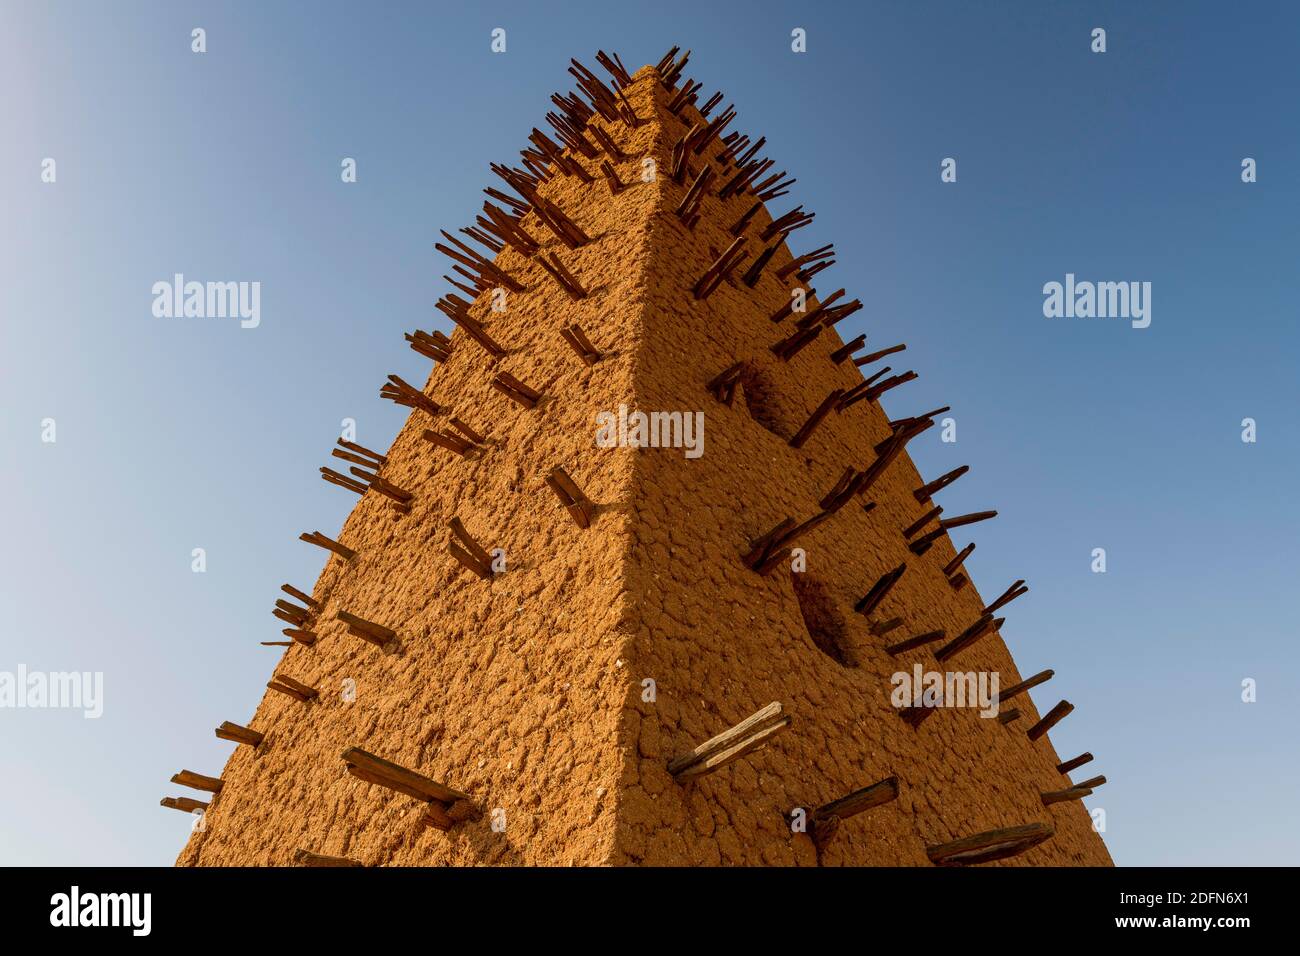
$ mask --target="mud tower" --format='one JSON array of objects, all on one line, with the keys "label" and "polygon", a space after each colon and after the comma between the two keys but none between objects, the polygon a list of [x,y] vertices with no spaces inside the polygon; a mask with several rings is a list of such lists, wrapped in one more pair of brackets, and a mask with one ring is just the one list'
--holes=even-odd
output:
[{"label": "mud tower", "polygon": [[[881,401],[904,406],[909,372],[888,367],[905,346],[841,338],[836,327],[861,306],[830,279],[834,248],[802,249],[799,232],[814,216],[784,197],[793,181],[735,127],[736,111],[683,75],[687,57],[676,50],[630,76],[617,56],[596,55],[607,80],[573,60],[577,91],[552,97],[551,131],[533,130],[518,166],[501,166],[474,225],[440,235],[451,289],[436,305],[455,330],[408,333],[409,347],[434,366],[422,388],[392,374],[380,394],[412,411],[386,452],[340,439],[321,477],[360,497],[337,536],[303,533],[327,562],[310,593],[286,584],[273,612],[285,625],[282,654],[256,712],[216,730],[237,745],[219,778],[183,769],[172,781],[200,792],[162,804],[202,814],[179,865],[963,865],[1108,865],[1111,860],[1080,799],[1105,779],[1069,780],[1090,753],[1062,762],[1045,733],[1072,709],[1065,700],[1040,713],[1027,692],[1053,674],[1019,675],[998,633],[1004,608],[1027,589],[1017,581],[990,602],[979,595],[949,534],[995,514],[947,515],[935,498],[966,469],[923,481],[905,450],[945,409],[891,417]],[[998,717],[985,718],[972,708],[897,706],[892,675],[924,670],[999,674]]]}]

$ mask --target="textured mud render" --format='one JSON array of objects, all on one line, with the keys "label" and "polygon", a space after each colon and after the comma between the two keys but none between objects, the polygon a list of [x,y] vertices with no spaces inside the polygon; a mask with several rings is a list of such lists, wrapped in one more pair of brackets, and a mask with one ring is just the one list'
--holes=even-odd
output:
[{"label": "textured mud render", "polygon": [[[726,282],[700,303],[690,288],[732,238],[725,230],[754,200],[706,198],[694,233],[672,213],[685,189],[668,178],[671,144],[700,117],[693,106],[671,116],[656,71],[646,66],[626,93],[645,123],[635,129],[604,124],[630,159],[613,164],[628,188],[613,197],[591,161],[595,183],[555,175],[541,189],[595,240],[571,252],[529,213],[523,224],[591,293],[576,303],[539,267],[508,247],[497,262],[526,286],[498,315],[481,296],[471,312],[509,352],[495,360],[457,329],[451,359],[433,370],[425,390],[446,408],[437,421],[415,410],[388,451],[383,477],[416,494],[410,514],[400,515],[376,492],[362,497],[336,538],[358,553],[350,563],[331,554],[315,586],[317,644],[288,648],[275,670],[321,689],[310,705],[268,691],[254,715],[222,715],[266,733],[261,747],[238,746],[223,771],[224,787],[177,861],[181,865],[290,865],[298,848],[377,865],[570,864],[817,865],[810,837],[792,832],[784,817],[897,774],[899,799],[846,821],[820,856],[820,864],[928,865],[924,847],[993,829],[1040,821],[1055,825],[1053,839],[1000,865],[1108,865],[1111,859],[1080,801],[1042,807],[1038,793],[1067,786],[1048,738],[1030,743],[1023,731],[1039,717],[1026,694],[1015,701],[1025,715],[1008,727],[968,710],[940,710],[913,731],[889,704],[890,675],[919,661],[936,670],[932,645],[892,659],[882,648],[891,640],[941,628],[952,638],[978,617],[983,603],[973,586],[953,593],[940,570],[955,552],[946,538],[918,559],[900,533],[925,510],[910,493],[923,482],[905,453],[870,491],[873,512],[851,503],[798,543],[808,551],[806,599],[842,630],[843,664],[813,643],[787,567],[763,578],[740,563],[748,543],[784,517],[808,518],[848,465],[865,469],[888,430],[886,412],[866,401],[826,420],[799,451],[786,442],[829,391],[862,380],[850,361],[836,368],[826,356],[842,343],[831,330],[786,364],[768,350],[792,325],[768,320],[789,296],[773,272],[791,258],[782,248],[754,289]],[[340,754],[354,745],[474,795],[484,816],[445,832],[420,826],[421,802],[347,775]],[[739,721],[770,701],[782,702],[794,725],[763,748],[688,786],[677,785],[664,768],[670,758]],[[596,448],[595,415],[622,405],[647,411],[705,411],[705,454],[689,461],[679,449]],[[454,515],[487,549],[504,548],[508,570],[482,582],[446,552]],[[879,575],[905,561],[909,569],[875,615],[906,620],[889,638],[873,637],[853,606]],[[488,437],[486,453],[467,461],[420,439],[451,412]],[[992,634],[958,656],[948,669],[999,671],[1003,687],[1021,679],[1000,637]],[[579,530],[542,479],[562,465],[599,508],[590,529]],[[346,633],[336,611],[345,610],[397,630],[398,646],[388,653]],[[535,410],[524,410],[488,385],[495,372],[505,370],[546,395]],[[715,401],[704,383],[741,359],[751,363],[733,408]],[[560,330],[576,320],[607,358],[587,369],[561,338]],[[643,157],[655,158],[659,176],[643,182]],[[884,397],[910,415],[904,390]],[[645,677],[658,687],[653,703],[641,699]],[[505,812],[504,833],[490,827],[494,808]],[[747,234],[754,236],[771,218],[761,210]],[[342,699],[346,679],[356,681],[355,701]]]}]

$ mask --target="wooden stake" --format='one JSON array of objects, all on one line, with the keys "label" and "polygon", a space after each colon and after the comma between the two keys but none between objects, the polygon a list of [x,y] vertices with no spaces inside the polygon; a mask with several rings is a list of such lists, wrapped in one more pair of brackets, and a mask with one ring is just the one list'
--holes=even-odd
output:
[{"label": "wooden stake", "polygon": [[588,294],[578,281],[564,265],[555,253],[549,253],[544,257],[537,257],[535,261],[547,271],[571,298],[576,301],[586,298]]},{"label": "wooden stake", "polygon": [[532,409],[536,406],[542,395],[519,380],[505,372],[498,372],[490,384],[508,398],[527,409]]},{"label": "wooden stake", "polygon": [[315,545],[319,548],[334,552],[347,562],[356,557],[356,552],[350,548],[346,548],[333,538],[322,535],[317,531],[305,532],[298,536],[298,541],[304,541],[311,545]]},{"label": "wooden stake", "polygon": [[830,358],[834,364],[839,365],[855,351],[864,346],[866,339],[866,334],[864,333],[844,345],[839,349],[831,353]]},{"label": "wooden stake", "polygon": [[794,448],[801,448],[811,434],[825,418],[837,405],[844,393],[844,389],[836,389],[830,393],[812,413],[807,421],[789,441],[789,445]]},{"label": "wooden stake", "polygon": [[452,531],[459,542],[451,541],[449,545],[449,551],[456,560],[483,579],[490,579],[493,573],[492,566],[492,557],[468,532],[458,517],[453,517],[449,523]]},{"label": "wooden stake", "polygon": [[469,795],[356,747],[351,747],[342,752],[348,774],[366,782],[386,787],[430,804],[422,821],[445,831],[458,822],[478,816],[479,810]]},{"label": "wooden stake", "polygon": [[933,495],[969,471],[969,465],[963,465],[916,489],[913,493],[918,502],[923,504],[930,500]]},{"label": "wooden stake", "polygon": [[893,657],[907,651],[943,640],[946,635],[946,630],[934,630],[888,646],[885,650]]},{"label": "wooden stake", "polygon": [[818,807],[809,816],[809,833],[818,849],[823,849],[834,835],[842,821],[868,810],[885,804],[897,799],[899,792],[897,776],[891,776],[872,785],[853,792],[844,797]]},{"label": "wooden stake", "polygon": [[998,698],[999,704],[1004,703],[1025,692],[1051,679],[1054,675],[1054,670],[1047,669],[1000,691]]},{"label": "wooden stake", "polygon": [[714,772],[729,763],[765,744],[777,734],[789,728],[792,719],[784,714],[780,702],[772,702],[738,724],[669,762],[667,769],[679,782],[684,780]]},{"label": "wooden stake", "polygon": [[178,810],[187,813],[192,813],[197,810],[205,809],[210,805],[205,802],[186,797],[165,797],[160,801],[160,805],[164,807]]},{"label": "wooden stake", "polygon": [[936,659],[943,662],[971,646],[988,633],[1000,627],[1004,619],[1000,618],[994,619],[991,614],[985,614],[972,624],[955,639],[936,652]]},{"label": "wooden stake", "polygon": [[561,335],[564,339],[577,354],[586,366],[590,367],[604,357],[591,343],[581,328],[576,322],[561,331]]},{"label": "wooden stake", "polygon": [[[1090,752],[1086,752],[1076,757],[1058,764],[1056,769],[1062,774],[1067,774],[1079,767],[1095,759]],[[173,782],[177,782],[173,777]]]},{"label": "wooden stake", "polygon": [[251,746],[255,748],[260,745],[264,738],[264,734],[243,726],[225,720],[216,730],[215,734],[219,738]]},{"label": "wooden stake", "polygon": [[1013,708],[1010,710],[999,714],[997,718],[1001,724],[1006,725],[1011,723],[1020,718],[1021,712],[1019,709]]},{"label": "wooden stake", "polygon": [[740,261],[743,247],[747,241],[743,236],[735,240],[723,253],[719,255],[697,282],[692,290],[694,296],[697,300],[707,298],[717,287],[734,266]]},{"label": "wooden stake", "polygon": [[1045,807],[1053,804],[1082,798],[1092,794],[1092,789],[1078,786],[1061,790],[1040,793],[1041,801]]},{"label": "wooden stake", "polygon": [[183,786],[214,793],[219,793],[224,783],[220,778],[207,776],[188,770],[184,769],[171,777],[171,782]]},{"label": "wooden stake", "polygon": [[594,506],[563,468],[557,466],[551,470],[546,479],[546,483],[556,495],[579,527],[584,529],[590,526],[594,510]]},{"label": "wooden stake", "polygon": [[294,862],[303,867],[333,868],[362,867],[362,863],[353,859],[321,855],[299,848],[294,854]]},{"label": "wooden stake", "polygon": [[377,646],[384,647],[396,638],[397,634],[391,629],[341,610],[336,613],[336,619],[343,621],[347,627],[347,632],[353,636],[359,637]]},{"label": "wooden stake", "polygon": [[737,362],[720,373],[707,383],[706,388],[717,399],[729,407],[733,405],[736,387],[740,381],[745,362]]},{"label": "wooden stake", "polygon": [[433,416],[438,415],[441,410],[441,406],[426,395],[420,390],[413,387],[396,375],[389,375],[387,384],[381,387],[380,393],[381,397],[388,399],[397,404],[408,407],[421,409]]},{"label": "wooden stake", "polygon": [[267,684],[268,688],[294,698],[302,702],[308,702],[319,697],[319,691],[292,678],[284,676],[275,676],[272,681]]},{"label": "wooden stake", "polygon": [[1041,823],[1033,823],[1020,826],[990,831],[939,845],[927,847],[926,852],[931,862],[938,866],[951,866],[970,865],[998,860],[1018,855],[1050,838],[1054,833],[1053,826]]},{"label": "wooden stake", "polygon": [[1023,578],[1015,582],[994,601],[984,608],[983,613],[992,613],[1003,607],[1023,594],[1028,592],[1029,588],[1024,585]]},{"label": "wooden stake", "polygon": [[300,601],[304,604],[313,609],[317,609],[320,603],[306,593],[286,583],[281,585],[281,590]]},{"label": "wooden stake", "polygon": [[954,528],[974,523],[992,518],[997,516],[998,512],[994,510],[974,513],[943,520],[940,525],[945,531]]},{"label": "wooden stake", "polygon": [[951,576],[964,561],[973,551],[976,547],[974,543],[970,543],[960,552],[943,568],[942,573],[946,576]]},{"label": "wooden stake", "polygon": [[1054,726],[1074,709],[1073,705],[1066,700],[1062,700],[1044,717],[1040,720],[1027,731],[1027,737],[1032,741],[1036,741],[1046,734]]},{"label": "wooden stake", "polygon": [[906,570],[907,566],[904,562],[896,568],[881,575],[865,596],[858,601],[854,607],[855,611],[865,616],[870,615],[888,594]]},{"label": "wooden stake", "polygon": [[926,512],[917,520],[903,530],[903,536],[906,540],[910,539],[922,529],[927,524],[939,516],[943,510],[941,506],[932,508]]},{"label": "wooden stake", "polygon": [[311,646],[317,641],[317,635],[313,632],[309,630],[298,628],[282,629],[283,634],[291,638],[291,642],[274,642],[277,644],[283,644],[287,646],[295,642],[307,646]]}]

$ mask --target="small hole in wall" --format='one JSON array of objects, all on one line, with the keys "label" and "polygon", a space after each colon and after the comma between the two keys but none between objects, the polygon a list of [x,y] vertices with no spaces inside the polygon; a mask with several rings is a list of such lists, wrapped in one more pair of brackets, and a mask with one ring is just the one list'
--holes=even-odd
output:
[{"label": "small hole in wall", "polygon": [[806,573],[793,573],[792,577],[795,593],[808,634],[818,649],[845,667],[858,667],[858,661],[848,642],[848,629],[844,618],[826,586]]}]

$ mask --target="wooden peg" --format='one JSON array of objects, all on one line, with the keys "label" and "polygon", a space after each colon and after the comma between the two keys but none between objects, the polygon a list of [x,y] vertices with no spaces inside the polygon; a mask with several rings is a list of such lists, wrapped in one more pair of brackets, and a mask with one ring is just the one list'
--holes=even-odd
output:
[{"label": "wooden peg", "polygon": [[1005,619],[1000,618],[994,619],[991,614],[984,614],[955,639],[936,652],[936,659],[941,662],[948,660],[956,654],[970,647],[987,634],[998,629]]},{"label": "wooden peg", "polygon": [[1080,786],[1076,786],[1066,789],[1041,793],[1040,797],[1044,807],[1060,802],[1081,799],[1092,794],[1092,789]]},{"label": "wooden peg", "polygon": [[857,602],[854,607],[855,611],[865,616],[870,615],[883,600],[906,571],[907,566],[905,562],[896,568],[881,575],[873,585],[866,595]]},{"label": "wooden peg", "polygon": [[588,293],[573,275],[563,264],[555,253],[549,253],[544,257],[538,256],[535,260],[562,288],[570,298],[576,301],[586,298]]},{"label": "wooden peg", "polygon": [[1051,679],[1054,675],[1054,670],[1047,669],[1000,691],[998,697],[999,703],[1004,703],[1025,692]]},{"label": "wooden peg", "polygon": [[398,634],[393,630],[345,611],[339,610],[336,614],[336,618],[344,622],[348,633],[381,647],[386,646],[396,638]]},{"label": "wooden peg", "polygon": [[589,368],[604,357],[591,343],[581,328],[576,322],[566,328],[561,330],[561,335],[583,362]]},{"label": "wooden peg", "polygon": [[975,543],[970,543],[964,548],[942,569],[942,573],[946,576],[951,576],[971,553],[975,550]]},{"label": "wooden peg", "polygon": [[909,540],[923,528],[927,524],[932,520],[936,519],[943,511],[941,506],[935,507],[926,512],[917,520],[903,530],[903,536],[905,540]]},{"label": "wooden peg", "polygon": [[448,522],[456,540],[450,542],[449,549],[451,554],[463,565],[483,579],[490,579],[493,573],[492,566],[493,560],[491,555],[470,535],[458,517],[454,517]]},{"label": "wooden peg", "polygon": [[380,393],[381,397],[388,399],[397,404],[416,409],[420,409],[432,416],[438,415],[441,410],[441,406],[426,395],[420,390],[415,388],[396,375],[389,375],[387,384],[381,387]]},{"label": "wooden peg", "polygon": [[738,724],[684,754],[680,755],[669,762],[667,769],[679,782],[713,772],[766,743],[777,734],[789,728],[792,719],[784,714],[780,702],[772,702]]},{"label": "wooden peg", "polygon": [[918,503],[924,504],[936,493],[969,471],[969,465],[963,465],[916,489],[913,493]]},{"label": "wooden peg", "polygon": [[319,697],[319,693],[317,689],[286,676],[277,675],[267,684],[268,688],[274,690],[303,702],[308,702]]},{"label": "wooden peg", "polygon": [[947,580],[950,586],[955,591],[959,591],[969,582],[965,574],[959,574]]},{"label": "wooden peg", "polygon": [[323,855],[311,852],[304,849],[298,849],[294,856],[294,862],[298,865],[304,867],[332,868],[363,867],[362,863],[353,859]]},{"label": "wooden peg", "polygon": [[1023,579],[1016,581],[1003,592],[999,597],[984,608],[982,613],[992,613],[1003,607],[1028,591],[1029,589],[1024,583]]},{"label": "wooden peg", "polygon": [[1011,723],[1019,719],[1021,715],[1021,711],[1015,707],[999,714],[997,719],[1001,724],[1006,725]]},{"label": "wooden peg", "polygon": [[864,345],[866,340],[866,334],[863,333],[830,354],[833,364],[839,365],[853,353]]},{"label": "wooden peg", "polygon": [[997,516],[998,512],[994,510],[973,513],[952,518],[941,521],[941,527],[946,531],[953,528],[967,525],[992,518]]},{"label": "wooden peg", "polygon": [[261,744],[264,738],[264,734],[243,726],[225,720],[215,731],[217,738],[251,746],[255,748]]},{"label": "wooden peg", "polygon": [[851,793],[839,799],[818,807],[809,816],[809,833],[819,851],[826,846],[843,821],[865,811],[885,804],[897,799],[899,792],[897,776],[891,776],[874,784]]},{"label": "wooden peg", "polygon": [[717,399],[729,407],[733,405],[736,388],[740,381],[745,366],[745,362],[737,362],[720,373],[707,383],[706,388]]},{"label": "wooden peg", "polygon": [[889,646],[885,649],[892,657],[907,651],[934,643],[944,639],[947,631],[941,629],[924,633]]},{"label": "wooden peg", "polygon": [[349,561],[357,555],[355,551],[324,535],[318,531],[303,534],[298,537],[302,540],[335,553]]},{"label": "wooden peg", "polygon": [[351,747],[342,752],[348,774],[357,778],[413,797],[429,804],[422,822],[447,831],[457,822],[478,816],[478,809],[469,795],[356,747]]},{"label": "wooden peg", "polygon": [[508,398],[527,409],[532,409],[536,406],[542,395],[519,380],[505,372],[498,372],[490,384]]},{"label": "wooden peg", "polygon": [[743,247],[747,241],[744,237],[739,237],[721,254],[714,261],[696,283],[692,290],[695,299],[705,299],[712,293],[729,273],[742,259]]},{"label": "wooden peg", "polygon": [[1086,752],[1076,757],[1058,764],[1056,769],[1062,774],[1067,774],[1079,767],[1095,759],[1090,752]]},{"label": "wooden peg", "polygon": [[551,470],[546,479],[546,483],[556,495],[579,527],[584,529],[590,526],[595,507],[564,469],[557,466]]},{"label": "wooden peg", "polygon": [[794,448],[801,448],[808,438],[817,427],[837,405],[844,393],[844,389],[834,389],[812,413],[808,419],[795,435],[789,441],[789,445]]},{"label": "wooden peg", "polygon": [[165,797],[160,801],[160,805],[164,807],[178,810],[187,813],[192,813],[197,810],[204,810],[210,805],[205,802],[186,797]]},{"label": "wooden peg", "polygon": [[317,641],[317,634],[312,631],[300,628],[287,628],[282,630],[283,634],[291,638],[290,642],[274,642],[288,646],[293,643],[297,643],[307,646],[311,646]]},{"label": "wooden peg", "polygon": [[1066,700],[1062,700],[1044,717],[1031,727],[1027,732],[1027,737],[1032,741],[1036,741],[1046,734],[1054,726],[1074,709],[1073,705]]},{"label": "wooden peg", "polygon": [[220,778],[207,776],[188,770],[184,769],[171,777],[171,782],[179,785],[213,793],[219,793],[224,783]]},{"label": "wooden peg", "polygon": [[957,866],[984,863],[1019,855],[1053,836],[1054,828],[1048,824],[1033,823],[1020,826],[989,831],[946,843],[927,847],[926,852],[931,862],[938,866]]}]

